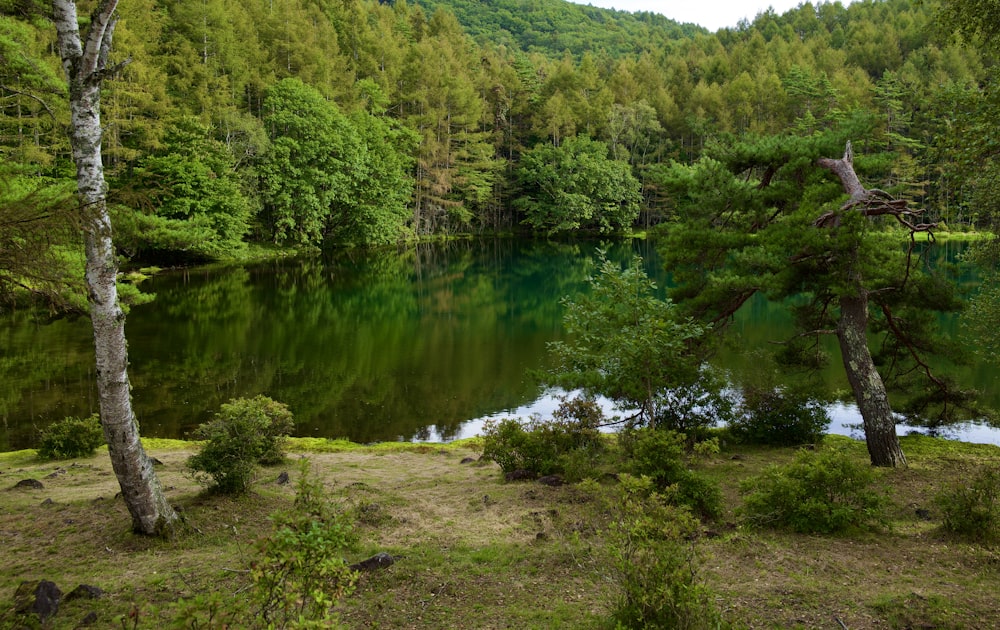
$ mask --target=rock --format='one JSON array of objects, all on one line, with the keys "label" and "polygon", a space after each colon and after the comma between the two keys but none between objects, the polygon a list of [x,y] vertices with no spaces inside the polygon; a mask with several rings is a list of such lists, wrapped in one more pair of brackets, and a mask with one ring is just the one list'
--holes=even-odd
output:
[{"label": "rock", "polygon": [[381,512],[382,508],[381,504],[375,503],[362,503],[358,508],[359,513],[362,515],[369,516],[376,515]]},{"label": "rock", "polygon": [[350,570],[366,572],[372,571],[390,566],[396,561],[389,553],[381,552],[367,559],[349,566]]},{"label": "rock", "polygon": [[150,457],[150,462],[155,466],[162,466],[164,465],[162,461],[161,461],[155,457]]},{"label": "rock", "polygon": [[39,481],[35,479],[24,479],[18,482],[12,487],[15,489],[43,489],[44,485]]},{"label": "rock", "polygon": [[102,597],[104,593],[103,590],[98,587],[84,584],[80,584],[65,597],[66,601],[83,598],[84,599],[98,599]]},{"label": "rock", "polygon": [[282,471],[279,475],[276,481],[277,484],[282,485],[288,484],[290,480],[289,473],[286,471]]},{"label": "rock", "polygon": [[509,481],[532,480],[536,478],[535,473],[524,469],[518,469],[505,474],[505,480]]},{"label": "rock", "polygon": [[565,484],[565,482],[561,476],[557,475],[549,475],[539,478],[538,481],[540,483],[552,487],[556,487],[561,486]]},{"label": "rock", "polygon": [[922,520],[931,520],[931,516],[929,510],[922,508],[917,508],[915,511],[916,516]]},{"label": "rock", "polygon": [[41,505],[46,506],[53,505],[54,501],[50,498],[46,498],[42,503]]},{"label": "rock", "polygon": [[478,460],[472,457],[464,457],[460,462],[460,464],[464,464],[473,463]]},{"label": "rock", "polygon": [[39,581],[25,581],[18,586],[14,597],[16,613],[21,614],[33,613],[38,615],[40,621],[43,625],[47,619],[55,615],[62,597],[62,593],[55,583],[45,580]]},{"label": "rock", "polygon": [[98,619],[98,614],[94,611],[90,611],[81,621],[78,627],[87,626],[93,625]]}]

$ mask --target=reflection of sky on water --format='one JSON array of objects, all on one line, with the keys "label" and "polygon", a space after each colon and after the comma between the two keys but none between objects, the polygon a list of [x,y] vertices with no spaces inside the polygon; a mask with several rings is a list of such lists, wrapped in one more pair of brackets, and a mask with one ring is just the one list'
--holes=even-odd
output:
[{"label": "reflection of sky on water", "polygon": [[[1000,428],[993,427],[985,424],[963,423],[941,428],[932,433],[925,427],[915,427],[900,423],[897,427],[897,432],[900,436],[915,433],[934,435],[939,437],[973,443],[1000,445]],[[828,433],[850,436],[859,439],[863,439],[862,420],[856,406],[852,404],[836,403],[826,407],[832,420]]]},{"label": "reflection of sky on water", "polygon": [[[560,402],[557,390],[545,394],[530,404],[471,420],[463,424],[459,431],[452,439],[468,438],[481,434],[485,422],[492,420],[496,421],[512,417],[526,420],[536,413],[543,418],[550,418]],[[828,433],[863,439],[862,420],[855,404],[838,403],[828,405],[827,410],[831,418]],[[991,444],[1000,446],[1000,428],[979,424],[963,423],[937,430],[935,436],[973,443]],[[929,433],[926,428],[909,426],[903,423],[897,425],[897,434],[902,435],[913,433]],[[611,401],[602,398],[598,400],[609,417],[622,412],[616,412]],[[431,427],[430,433],[426,441],[437,442],[443,441],[435,427]]]}]

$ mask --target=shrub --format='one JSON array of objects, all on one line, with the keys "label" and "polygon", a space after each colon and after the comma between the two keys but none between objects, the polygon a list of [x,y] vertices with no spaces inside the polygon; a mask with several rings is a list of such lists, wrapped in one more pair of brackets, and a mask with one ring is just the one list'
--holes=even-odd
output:
[{"label": "shrub", "polygon": [[219,593],[203,593],[181,603],[179,612],[168,626],[172,628],[322,628],[339,627],[330,607],[353,591],[357,576],[342,559],[342,552],[355,544],[353,529],[345,513],[336,510],[324,500],[324,488],[309,475],[309,460],[302,460],[295,501],[291,509],[275,512],[270,517],[273,527],[271,534],[258,541],[249,560],[249,586],[239,589],[240,597],[224,596]]},{"label": "shrub", "polygon": [[687,434],[689,441],[704,437],[712,427],[721,421],[728,421],[733,417],[734,405],[733,397],[724,390],[724,384],[712,369],[702,368],[698,379],[692,383],[680,385],[659,394],[655,424],[657,428],[672,430]]},{"label": "shrub", "polygon": [[188,466],[194,473],[196,478],[222,493],[235,494],[246,492],[251,484],[258,465],[278,463],[284,459],[284,439],[294,426],[292,415],[285,405],[264,396],[258,396],[252,399],[237,399],[222,405],[215,419],[198,427],[195,435],[200,439],[207,440],[201,451],[188,460]]},{"label": "shrub", "polygon": [[1000,467],[985,467],[971,481],[942,492],[935,498],[935,502],[943,514],[942,528],[946,531],[967,538],[986,541],[1000,538]]},{"label": "shrub", "polygon": [[804,394],[777,388],[748,386],[743,389],[741,403],[729,423],[729,431],[733,438],[743,443],[783,446],[792,446],[817,443],[821,441],[831,420],[822,404]]},{"label": "shrub", "polygon": [[871,466],[851,459],[841,451],[833,450],[818,453],[804,450],[799,452],[794,462],[784,466],[773,466],[760,475],[746,480],[740,485],[745,497],[743,509],[747,524],[789,529],[801,533],[833,533],[855,528],[869,528],[885,524],[888,499],[885,490],[877,485],[877,473]]},{"label": "shrub", "polygon": [[37,456],[44,459],[63,459],[92,456],[97,448],[105,443],[103,432],[98,414],[94,414],[87,418],[66,417],[65,419],[53,423],[41,433],[41,438]]},{"label": "shrub", "polygon": [[697,528],[698,522],[685,507],[673,505],[665,496],[657,492],[655,483],[647,477],[635,477],[623,474],[619,488],[620,495],[610,511],[614,516],[609,533],[609,546],[614,558],[613,564],[618,594],[612,606],[611,621],[619,628],[683,628],[687,629],[716,628],[722,626],[720,616],[711,599],[711,592],[697,580],[697,561],[691,539]]},{"label": "shrub", "polygon": [[342,552],[354,545],[352,527],[345,514],[334,510],[323,499],[325,492],[321,485],[309,478],[309,460],[303,460],[293,509],[270,516],[274,527],[272,534],[258,543],[256,560],[252,564],[250,574],[253,586],[250,597],[251,607],[257,611],[265,627],[335,627],[335,618],[329,610],[337,601],[353,592],[357,574],[348,567],[342,557]]},{"label": "shrub", "polygon": [[552,420],[544,421],[537,417],[522,425],[518,420],[509,418],[496,423],[488,422],[484,428],[484,447],[483,456],[496,462],[505,473],[523,470],[535,475],[546,475],[564,471],[568,464],[571,470],[579,470],[581,457],[589,460],[604,448],[598,427],[603,420],[603,414],[593,399],[577,398],[570,400],[564,399],[554,413]]},{"label": "shrub", "polygon": [[681,434],[670,430],[643,428],[621,432],[620,438],[627,461],[627,468],[632,474],[649,477],[660,491],[664,491],[678,504],[687,506],[703,516],[713,518],[722,514],[722,495],[718,484],[690,470],[687,466],[684,446],[686,438]]}]

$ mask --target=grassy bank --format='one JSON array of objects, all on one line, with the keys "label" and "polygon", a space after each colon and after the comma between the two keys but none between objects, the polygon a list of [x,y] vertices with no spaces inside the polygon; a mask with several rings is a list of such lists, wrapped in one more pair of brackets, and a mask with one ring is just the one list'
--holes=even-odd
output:
[{"label": "grassy bank", "polygon": [[[505,483],[496,464],[462,460],[479,457],[475,441],[445,446],[398,444],[367,447],[323,440],[293,440],[288,464],[263,470],[251,495],[240,500],[208,495],[184,473],[191,443],[153,440],[148,444],[171,502],[181,509],[187,525],[173,542],[134,537],[106,455],[62,462],[41,462],[29,451],[0,455],[0,542],[5,553],[0,574],[0,627],[14,626],[13,595],[21,580],[51,579],[66,593],[83,582],[106,591],[100,600],[74,600],[63,605],[50,627],[74,628],[89,611],[97,612],[95,626],[162,628],[182,616],[194,597],[215,592],[227,599],[242,597],[255,542],[270,531],[269,513],[288,507],[294,497],[297,459],[306,457],[330,500],[351,514],[360,542],[346,560],[352,563],[384,550],[397,558],[392,567],[361,575],[356,592],[337,606],[342,623],[349,628],[600,628],[617,590],[606,543],[607,509],[591,492],[574,485],[552,487],[533,482]],[[726,505],[721,519],[704,524],[693,544],[699,560],[697,567],[725,620],[738,628],[1000,628],[996,597],[1000,576],[1000,549],[961,542],[941,534],[932,499],[939,490],[964,480],[983,463],[1000,461],[1000,448],[909,436],[902,441],[911,467],[881,473],[892,490],[891,523],[884,531],[843,536],[801,535],[743,528],[738,517],[740,480],[795,457],[794,449],[728,449],[697,464],[701,472],[721,482]],[[860,461],[868,461],[864,444],[829,435],[827,443],[845,448]],[[39,479],[43,489],[11,489],[19,480]],[[276,482],[284,470],[293,483]]]}]

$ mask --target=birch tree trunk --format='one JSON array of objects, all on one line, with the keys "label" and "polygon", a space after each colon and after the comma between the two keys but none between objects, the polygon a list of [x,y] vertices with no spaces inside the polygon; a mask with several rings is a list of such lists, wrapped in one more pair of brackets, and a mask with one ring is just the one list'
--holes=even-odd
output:
[{"label": "birch tree trunk", "polygon": [[[899,442],[886,388],[872,358],[867,338],[868,316],[868,294],[863,285],[855,249],[850,255],[855,259],[850,260],[852,295],[845,295],[839,299],[840,315],[836,332],[847,377],[863,420],[867,446],[872,465],[888,467],[905,467],[907,463]],[[839,177],[845,191],[852,197],[846,207],[852,207],[865,201],[869,193],[860,182],[853,167],[853,152],[848,141],[843,158],[837,160],[825,158],[818,161],[819,165],[830,170]],[[822,224],[835,228],[839,226],[839,214]]]},{"label": "birch tree trunk", "polygon": [[83,210],[86,256],[86,283],[95,343],[97,382],[102,426],[113,467],[136,532],[151,535],[170,535],[178,518],[164,496],[158,479],[140,441],[138,425],[131,404],[124,314],[118,303],[116,280],[118,267],[112,241],[112,229],[106,202],[106,188],[101,157],[100,89],[102,81],[109,71],[107,65],[116,19],[114,15],[118,0],[100,0],[91,17],[85,40],[81,41],[75,2],[71,0],[53,0],[53,18],[57,31],[59,52],[69,85],[71,120],[69,132],[77,175],[78,196]]}]

